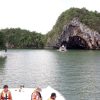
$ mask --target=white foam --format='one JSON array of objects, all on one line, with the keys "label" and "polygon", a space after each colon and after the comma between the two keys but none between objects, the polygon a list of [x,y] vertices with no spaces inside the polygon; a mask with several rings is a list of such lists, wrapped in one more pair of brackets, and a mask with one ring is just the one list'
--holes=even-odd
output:
[{"label": "white foam", "polygon": [[[31,95],[34,90],[35,89],[29,88],[24,88],[20,91],[22,92],[19,92],[19,88],[11,88],[13,89],[8,89],[11,91],[13,100],[31,100]],[[56,90],[49,86],[46,88],[42,89],[41,95],[42,95],[43,100],[48,100],[48,99],[53,91],[54,92],[55,92],[57,96],[56,100],[65,100],[65,98]],[[3,89],[0,89],[0,93],[2,90]]]}]

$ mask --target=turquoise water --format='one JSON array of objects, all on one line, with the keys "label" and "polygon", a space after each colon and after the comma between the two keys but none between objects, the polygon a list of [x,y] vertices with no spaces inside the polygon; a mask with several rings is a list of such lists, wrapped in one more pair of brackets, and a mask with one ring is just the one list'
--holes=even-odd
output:
[{"label": "turquoise water", "polygon": [[0,86],[1,88],[4,84],[8,84],[10,88],[11,87],[19,87],[19,85],[24,84],[26,88],[27,87],[34,87],[39,86],[43,88],[44,87],[50,86],[57,90],[68,100],[100,100],[100,51],[91,51],[75,50],[71,50],[65,53],[63,53],[53,50],[8,50],[7,58],[5,59],[0,59]]}]

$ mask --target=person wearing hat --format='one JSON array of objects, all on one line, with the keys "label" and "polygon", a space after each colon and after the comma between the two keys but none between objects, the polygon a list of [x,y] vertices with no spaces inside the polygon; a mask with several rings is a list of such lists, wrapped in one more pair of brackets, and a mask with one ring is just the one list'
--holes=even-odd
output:
[{"label": "person wearing hat", "polygon": [[8,89],[8,85],[4,85],[3,90],[0,95],[0,100],[12,100],[12,96],[10,91]]},{"label": "person wearing hat", "polygon": [[42,97],[40,91],[41,93],[41,89],[40,88],[36,88],[33,92],[31,96],[31,100],[42,100]]}]

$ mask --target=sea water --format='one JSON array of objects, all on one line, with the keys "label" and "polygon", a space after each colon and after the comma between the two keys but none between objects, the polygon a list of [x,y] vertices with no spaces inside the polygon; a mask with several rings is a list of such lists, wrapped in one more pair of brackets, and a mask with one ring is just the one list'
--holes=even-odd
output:
[{"label": "sea water", "polygon": [[1,59],[0,60],[0,87],[2,88],[4,84],[8,84],[10,88],[18,88],[22,83],[27,88],[31,88],[38,87],[45,88],[49,86],[58,91],[64,96],[66,100],[100,100],[100,51],[77,50],[69,50],[66,52],[61,52],[54,50],[33,50],[25,49],[27,50],[21,49],[23,50],[8,50],[7,54],[7,58]]}]

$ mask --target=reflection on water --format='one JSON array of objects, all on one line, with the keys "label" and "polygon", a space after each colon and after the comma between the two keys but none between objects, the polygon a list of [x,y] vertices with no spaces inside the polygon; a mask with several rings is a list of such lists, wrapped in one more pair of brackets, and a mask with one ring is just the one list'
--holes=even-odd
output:
[{"label": "reflection on water", "polygon": [[6,57],[4,58],[1,57],[0,60],[0,74],[4,68],[6,59]]},{"label": "reflection on water", "polygon": [[33,87],[37,86],[44,87],[50,86],[58,90],[69,100],[99,100],[100,98],[100,55],[99,51],[82,51],[72,50],[65,53],[57,52],[59,51],[47,50],[8,50],[8,52],[7,59],[3,60],[4,61],[0,60],[0,77],[1,85],[0,87],[2,87],[2,85],[7,84],[11,87],[17,87],[21,84],[24,84],[26,88],[27,87]]},{"label": "reflection on water", "polygon": [[4,77],[2,76],[5,72],[5,70],[3,69],[5,69],[6,57],[5,58],[1,58],[0,56],[0,77],[1,75],[0,80],[0,85],[2,82],[3,79],[4,81]]},{"label": "reflection on water", "polygon": [[0,75],[1,73],[1,76],[4,71],[6,61],[6,57],[4,58],[0,58]]}]

